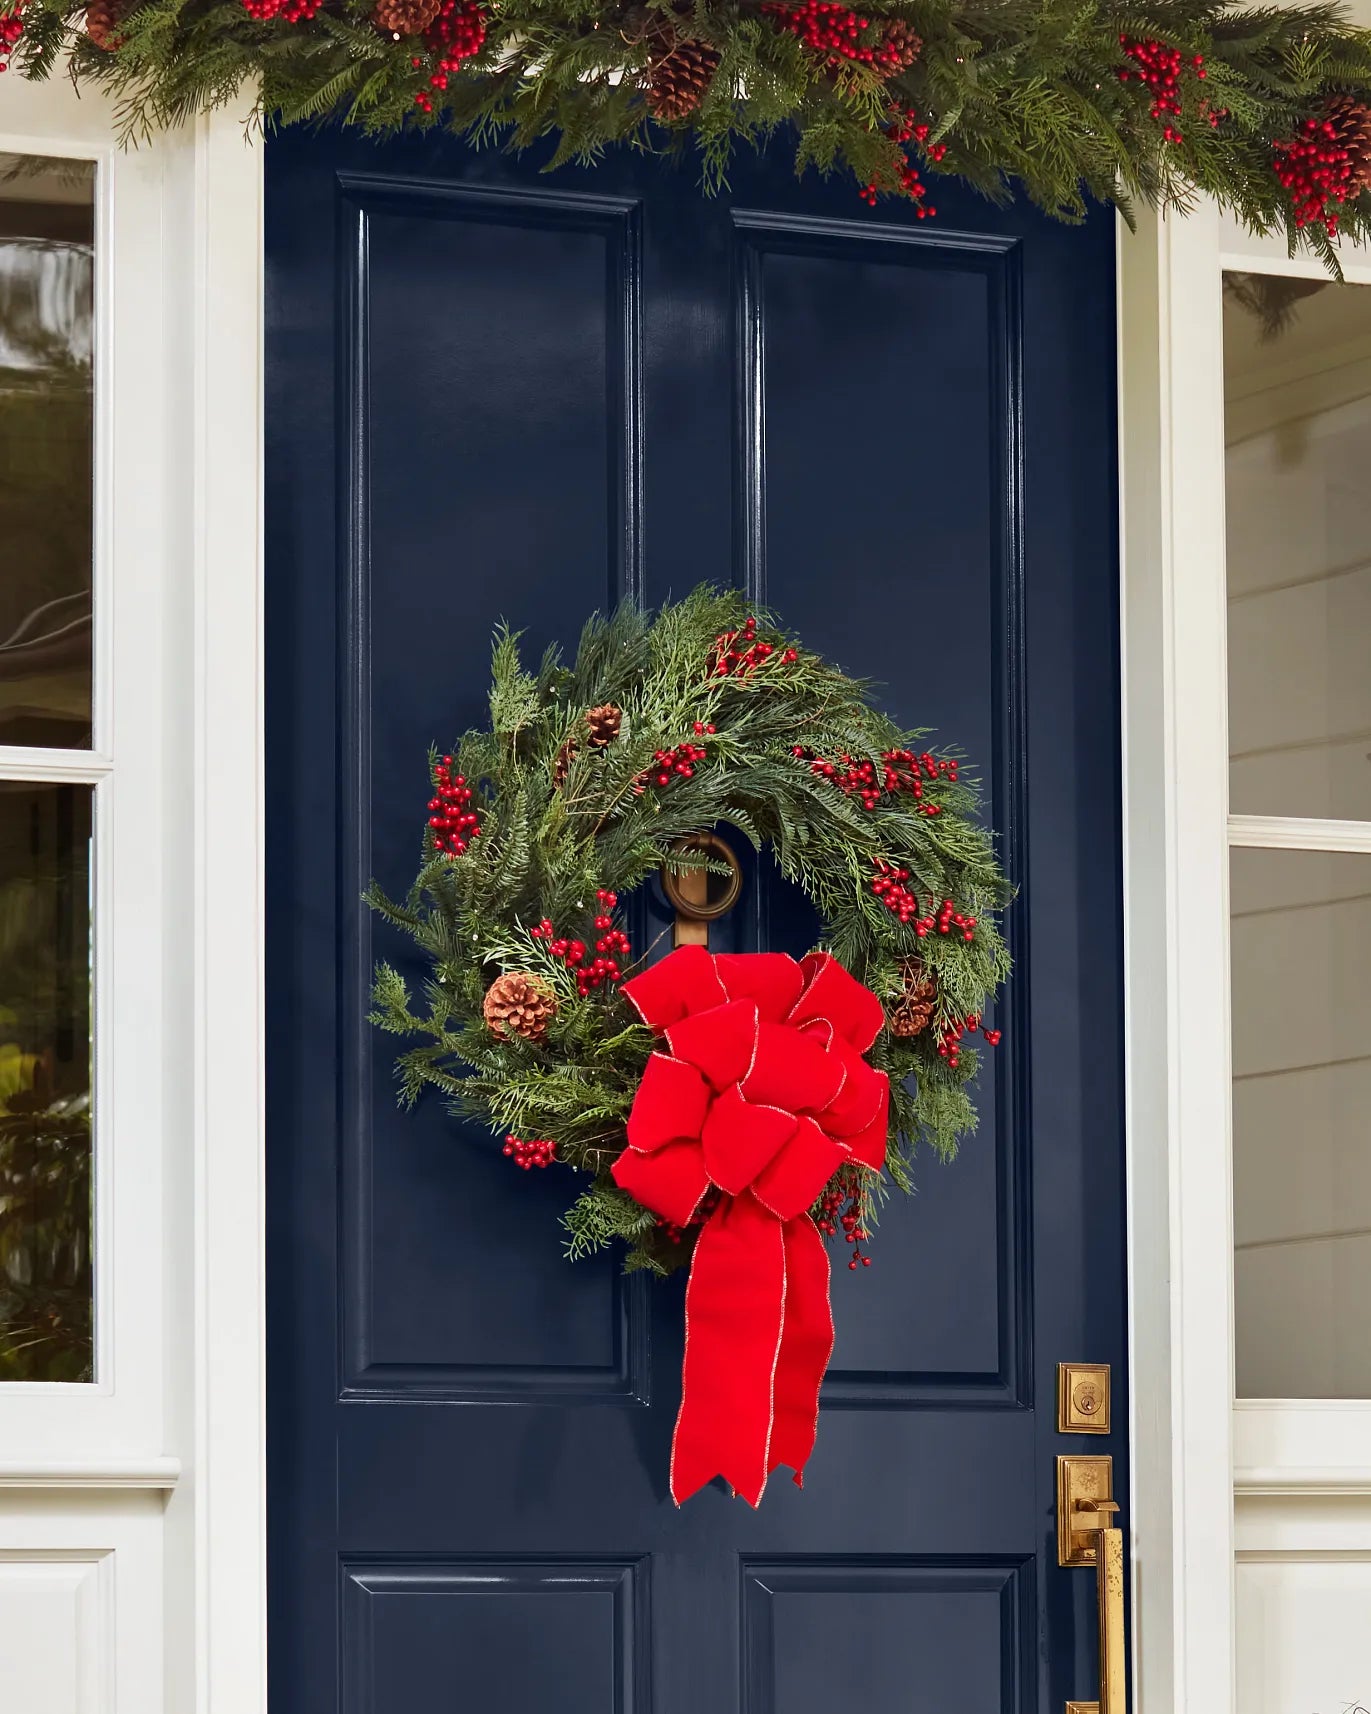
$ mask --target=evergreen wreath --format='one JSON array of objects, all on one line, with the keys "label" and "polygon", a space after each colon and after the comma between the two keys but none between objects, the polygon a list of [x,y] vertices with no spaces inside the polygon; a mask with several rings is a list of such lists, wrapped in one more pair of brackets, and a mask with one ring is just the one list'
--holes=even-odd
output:
[{"label": "evergreen wreath", "polygon": [[[432,788],[420,870],[406,900],[395,903],[373,882],[368,902],[412,937],[434,968],[419,1001],[393,966],[377,966],[372,1021],[412,1042],[397,1063],[403,1105],[435,1087],[457,1113],[486,1123],[521,1168],[561,1163],[590,1175],[564,1219],[572,1259],[623,1239],[627,1268],[667,1273],[689,1260],[700,1220],[678,1229],[620,1189],[611,1174],[655,1039],[619,990],[661,947],[630,948],[631,894],[663,869],[688,870],[717,863],[689,842],[717,826],[735,830],[809,897],[821,920],[820,945],[882,1001],[886,1023],[868,1057],[891,1083],[886,1170],[898,1188],[909,1190],[912,1153],[923,1142],[946,1159],[974,1126],[975,1034],[999,1042],[982,1019],[1010,964],[994,915],[1013,892],[997,866],[991,834],[976,822],[977,788],[957,756],[896,725],[873,704],[870,688],[806,649],[766,613],[748,613],[740,596],[703,587],[652,616],[630,603],[586,623],[572,666],[550,648],[536,671],[524,670],[514,634],[502,630],[494,646],[489,729],[467,731],[449,753],[430,753]],[[837,1170],[812,1212],[821,1232],[846,1235],[856,1267],[885,1185],[882,1175],[852,1160]]]},{"label": "evergreen wreath", "polygon": [[1257,231],[1282,230],[1320,252],[1336,272],[1331,239],[1371,232],[1371,31],[1352,26],[1338,4],[1243,7],[1206,0],[882,0],[874,11],[833,0],[85,0],[0,0],[0,70],[10,56],[27,77],[46,77],[69,48],[72,77],[114,88],[131,136],[230,101],[247,85],[268,122],[283,124],[337,116],[371,134],[444,124],[482,144],[501,138],[516,148],[556,134],[552,163],[594,160],[613,142],[652,152],[694,141],[707,188],[723,183],[735,139],[759,146],[780,126],[794,128],[797,168],[850,169],[865,201],[893,194],[931,216],[930,174],[954,175],[999,200],[1019,185],[1036,204],[1063,220],[1081,219],[1090,199],[1182,206],[1209,192]]}]

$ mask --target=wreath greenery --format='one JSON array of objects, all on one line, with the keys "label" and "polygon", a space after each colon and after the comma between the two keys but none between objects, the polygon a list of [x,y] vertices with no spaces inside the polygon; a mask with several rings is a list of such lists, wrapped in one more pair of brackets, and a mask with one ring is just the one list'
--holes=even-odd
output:
[{"label": "wreath greenery", "polygon": [[794,127],[798,167],[850,168],[865,198],[906,196],[931,215],[929,174],[952,174],[1001,199],[1017,184],[1053,216],[1080,219],[1089,198],[1185,205],[1207,191],[1258,230],[1283,229],[1332,259],[1331,236],[1371,231],[1371,31],[1354,27],[1335,3],[1237,8],[1216,0],[881,0],[871,12],[833,0],[0,0],[0,49],[29,77],[47,76],[68,49],[74,78],[114,87],[130,134],[171,123],[254,90],[258,111],[275,124],[337,116],[371,134],[444,124],[482,143],[502,138],[517,148],[556,134],[553,162],[595,159],[612,142],[652,152],[694,141],[707,186],[723,182],[735,139],[759,146],[778,126]]},{"label": "wreath greenery", "polygon": [[[489,729],[465,732],[450,752],[430,754],[433,789],[419,875],[403,903],[372,885],[370,904],[414,938],[434,968],[418,1001],[399,972],[383,962],[376,971],[373,1022],[414,1042],[397,1061],[402,1103],[436,1087],[458,1114],[485,1122],[522,1166],[561,1162],[591,1176],[564,1218],[573,1259],[622,1238],[629,1246],[626,1267],[666,1272],[690,1259],[692,1235],[668,1227],[614,1184],[609,1171],[625,1145],[625,1123],[654,1041],[617,986],[660,947],[629,948],[630,896],[664,867],[687,870],[711,861],[682,843],[718,826],[734,829],[808,896],[821,920],[821,945],[882,999],[888,1021],[869,1057],[892,1084],[887,1173],[904,1190],[918,1142],[947,1157],[976,1122],[969,1090],[978,1066],[972,1033],[999,1040],[981,1021],[1010,964],[994,915],[1012,893],[996,862],[992,836],[975,819],[977,788],[956,755],[898,727],[872,703],[871,688],[806,649],[765,613],[747,614],[741,596],[703,587],[651,617],[631,603],[587,623],[572,666],[551,648],[535,672],[521,666],[516,636],[502,631],[494,647]],[[850,1162],[838,1171],[814,1212],[827,1231],[845,1208],[847,1234],[865,1235],[884,1187],[878,1174]]]}]

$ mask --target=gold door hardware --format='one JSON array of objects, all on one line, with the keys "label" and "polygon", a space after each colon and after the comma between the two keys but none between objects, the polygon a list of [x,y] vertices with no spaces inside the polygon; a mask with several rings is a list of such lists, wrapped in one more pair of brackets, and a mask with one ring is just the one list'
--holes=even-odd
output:
[{"label": "gold door hardware", "polygon": [[664,893],[676,913],[673,937],[673,946],[708,945],[709,923],[725,915],[737,901],[741,891],[742,873],[738,859],[729,844],[720,836],[711,832],[692,836],[676,842],[673,851],[698,853],[718,864],[726,864],[729,872],[724,876],[713,875],[705,867],[673,868],[669,863],[662,865],[661,878]]},{"label": "gold door hardware", "polygon": [[1058,1431],[1064,1433],[1107,1434],[1110,1430],[1110,1366],[1106,1364],[1087,1364],[1063,1363],[1058,1365]]},{"label": "gold door hardware", "polygon": [[1126,1670],[1124,1620],[1124,1570],[1123,1531],[1115,1525],[1119,1508],[1113,1497],[1113,1465],[1110,1457],[1064,1455],[1057,1458],[1057,1529],[1059,1566],[1093,1566],[1096,1572],[1099,1621],[1100,1692],[1098,1702],[1067,1702],[1065,1714],[1126,1714]]}]

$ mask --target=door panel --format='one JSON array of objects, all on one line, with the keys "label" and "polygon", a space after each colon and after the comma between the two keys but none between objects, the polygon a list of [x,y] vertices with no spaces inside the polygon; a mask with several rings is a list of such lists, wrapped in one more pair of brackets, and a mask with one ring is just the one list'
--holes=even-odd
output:
[{"label": "door panel", "polygon": [[[626,157],[555,174],[431,138],[374,146],[319,134],[274,138],[268,149],[268,595],[271,1694],[290,1714],[407,1714],[416,1706],[495,1704],[511,1714],[810,1714],[860,1696],[869,1714],[1021,1714],[1094,1693],[1093,1579],[1056,1569],[1051,1516],[1055,1452],[1112,1450],[1123,1492],[1125,1444],[1055,1434],[1055,1363],[1066,1358],[1115,1364],[1115,1423],[1124,1422],[1112,221],[1074,231],[940,191],[936,223],[855,214],[847,188],[794,180],[766,161],[740,161],[728,195],[702,199],[687,168]],[[678,1511],[665,1493],[682,1343],[682,1283],[622,1279],[615,1258],[569,1265],[560,1257],[567,1174],[523,1174],[430,1101],[406,1116],[393,1105],[393,1043],[366,1024],[368,974],[380,956],[419,976],[412,953],[358,902],[368,877],[404,889],[422,829],[426,748],[484,719],[489,635],[501,617],[524,629],[528,651],[574,639],[587,612],[629,593],[656,603],[704,578],[737,582],[847,669],[877,678],[892,714],[962,746],[981,772],[1007,869],[1025,888],[1006,925],[1019,967],[999,1013],[1006,1037],[979,1080],[980,1129],[953,1166],[921,1161],[918,1194],[887,1206],[870,1270],[834,1272],[837,1347],[804,1493],[775,1481],[756,1515],[715,1486]],[[726,944],[804,950],[814,919],[761,865],[752,865]]]}]

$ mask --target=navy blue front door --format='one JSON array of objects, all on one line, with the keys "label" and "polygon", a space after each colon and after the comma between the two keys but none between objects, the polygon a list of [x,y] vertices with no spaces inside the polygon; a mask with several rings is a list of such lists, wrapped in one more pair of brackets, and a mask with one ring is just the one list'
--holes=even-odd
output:
[{"label": "navy blue front door", "polygon": [[[739,159],[727,195],[702,198],[691,168],[615,154],[596,170],[555,173],[434,138],[380,146],[300,131],[268,145],[268,596],[271,1697],[280,1714],[1047,1714],[1095,1694],[1094,1578],[1055,1565],[1054,1454],[1113,1451],[1125,1493],[1124,1439],[1074,1441],[1055,1432],[1056,1363],[1113,1362],[1116,1424],[1125,1423],[1113,226],[1104,215],[1076,231],[939,190],[935,221],[861,207],[850,184],[795,183],[784,161]],[[1018,970],[997,1019],[1005,1039],[979,1089],[980,1130],[953,1166],[922,1162],[918,1196],[888,1206],[869,1270],[835,1272],[836,1351],[804,1492],[776,1479],[756,1514],[715,1486],[677,1511],[665,1491],[680,1368],[682,1291],[560,1257],[566,1174],[524,1174],[430,1103],[406,1117],[393,1104],[392,1046],[365,1022],[373,959],[412,960],[358,902],[368,876],[401,890],[411,877],[427,794],[426,748],[483,719],[491,628],[505,617],[536,652],[627,592],[653,603],[704,579],[739,583],[847,669],[877,678],[896,717],[962,745],[982,770],[1007,869],[1023,886],[1008,922]],[[786,944],[791,916],[755,877],[732,930],[737,945]]]}]

